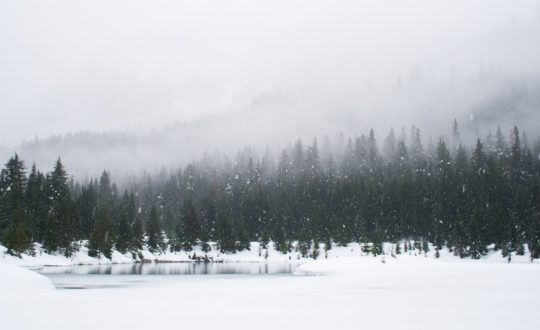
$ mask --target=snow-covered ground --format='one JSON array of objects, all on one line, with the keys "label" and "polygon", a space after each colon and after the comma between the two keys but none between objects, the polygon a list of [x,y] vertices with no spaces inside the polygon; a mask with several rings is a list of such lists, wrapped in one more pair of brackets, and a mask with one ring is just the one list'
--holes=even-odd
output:
[{"label": "snow-covered ground", "polygon": [[[21,291],[28,291],[31,293],[37,290],[50,290],[55,288],[48,279],[36,273],[5,262],[0,262],[0,293],[5,294],[11,291],[18,293]],[[0,304],[7,303],[4,299],[0,297]],[[1,318],[0,320],[0,326],[2,323]]]},{"label": "snow-covered ground", "polygon": [[540,325],[537,309],[540,304],[540,264],[514,258],[510,265],[499,256],[491,256],[479,261],[462,260],[446,254],[439,259],[409,254],[381,257],[363,256],[353,246],[333,249],[327,259],[306,262],[296,270],[295,275],[255,276],[178,276],[173,280],[126,288],[82,290],[54,290],[47,279],[30,270],[14,266],[5,258],[0,258],[0,324],[2,329],[144,329],[177,328],[218,329],[421,329],[538,329]]},{"label": "snow-covered ground", "polygon": [[[389,258],[383,263],[379,257],[351,257],[322,260],[306,263],[297,270],[297,276],[224,277],[218,276],[183,276],[155,285],[115,289],[75,290],[52,290],[49,283],[28,270],[10,265],[2,265],[2,283],[16,279],[34,277],[35,287],[30,290],[24,282],[19,282],[10,289],[1,288],[0,318],[3,329],[137,329],[183,328],[212,329],[456,329],[538,329],[540,320],[536,312],[540,302],[540,266],[536,264],[509,264],[478,262],[448,261],[405,255],[397,259]],[[3,275],[7,268],[9,276]]]}]

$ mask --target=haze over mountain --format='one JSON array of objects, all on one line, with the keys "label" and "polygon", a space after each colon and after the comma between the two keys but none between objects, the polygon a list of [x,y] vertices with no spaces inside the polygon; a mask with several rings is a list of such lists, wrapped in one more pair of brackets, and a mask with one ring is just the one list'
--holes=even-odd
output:
[{"label": "haze over mountain", "polygon": [[517,124],[535,138],[540,116],[540,45],[540,9],[538,1],[369,1],[301,1],[237,1],[219,2],[158,1],[150,8],[139,1],[54,1],[47,4],[35,1],[3,2],[0,6],[0,42],[5,46],[0,55],[0,146],[0,156],[5,160],[13,151],[42,168],[49,168],[59,155],[75,176],[95,176],[105,168],[115,171],[128,168],[134,173],[163,167],[175,167],[216,149],[225,154],[232,154],[249,144],[261,150],[268,144],[278,149],[298,138],[310,141],[315,137],[363,134],[373,127],[380,143],[392,126],[397,130],[415,125],[421,129],[425,140],[431,135],[434,139],[450,130],[453,120],[457,118],[464,136],[483,136],[498,124],[506,131]]}]

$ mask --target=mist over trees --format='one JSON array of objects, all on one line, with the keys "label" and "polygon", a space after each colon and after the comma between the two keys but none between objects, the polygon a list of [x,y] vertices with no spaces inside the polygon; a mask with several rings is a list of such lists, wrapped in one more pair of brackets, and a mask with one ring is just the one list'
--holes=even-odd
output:
[{"label": "mist over trees", "polygon": [[307,141],[315,136],[322,140],[325,135],[335,138],[342,132],[345,136],[353,136],[359,132],[367,132],[372,126],[380,135],[391,126],[397,127],[406,126],[412,121],[423,129],[423,137],[444,135],[451,140],[450,128],[455,117],[459,120],[461,140],[466,145],[473,145],[477,136],[486,137],[491,129],[494,133],[498,123],[504,123],[504,132],[515,125],[532,134],[529,138],[538,138],[538,123],[540,119],[540,79],[536,73],[520,74],[499,73],[496,69],[478,69],[478,73],[463,77],[449,74],[434,80],[426,81],[430,71],[425,71],[403,78],[394,85],[375,88],[363,86],[353,90],[345,89],[336,97],[341,103],[328,102],[321,93],[310,91],[308,95],[319,95],[320,99],[307,100],[302,97],[306,92],[294,90],[277,93],[265,92],[255,97],[249,106],[230,113],[209,116],[186,122],[172,121],[165,126],[154,130],[131,130],[117,129],[109,131],[78,131],[70,126],[71,133],[32,138],[10,148],[0,149],[0,159],[8,159],[15,151],[30,164],[35,163],[40,167],[50,166],[60,154],[64,163],[75,177],[79,179],[98,177],[103,169],[107,169],[119,185],[130,175],[141,176],[146,170],[155,175],[161,167],[172,168],[185,165],[202,157],[205,151],[213,154],[216,149],[223,155],[232,155],[247,144],[261,150],[268,144],[276,155],[291,141],[299,137]]},{"label": "mist over trees", "polygon": [[145,246],[151,251],[191,251],[196,244],[208,251],[210,242],[216,242],[221,251],[231,252],[249,249],[251,241],[260,241],[263,247],[272,244],[281,252],[296,250],[304,257],[318,257],[320,248],[331,249],[333,244],[344,245],[351,242],[365,243],[365,251],[380,255],[383,242],[393,242],[396,247],[395,254],[411,247],[403,241],[415,241],[416,248],[426,250],[432,245],[437,252],[446,247],[460,257],[481,258],[492,246],[510,260],[512,253],[522,255],[528,246],[532,259],[540,257],[540,141],[532,142],[515,126],[509,136],[500,129],[471,144],[464,143],[456,120],[450,137],[424,143],[419,129],[397,132],[392,129],[380,142],[372,129],[365,135],[350,138],[342,135],[335,142],[329,139],[295,142],[276,155],[268,148],[260,156],[251,148],[243,148],[234,159],[206,154],[200,159],[174,171],[163,171],[157,176],[144,175],[118,187],[106,171],[97,179],[81,182],[70,179],[59,158],[50,173],[44,174],[33,165],[28,174],[26,165],[16,153],[6,163],[0,174],[0,240],[12,254],[33,253],[32,241],[42,243],[46,250],[70,254],[86,243],[91,255],[110,256],[113,248],[123,253],[136,252]]}]

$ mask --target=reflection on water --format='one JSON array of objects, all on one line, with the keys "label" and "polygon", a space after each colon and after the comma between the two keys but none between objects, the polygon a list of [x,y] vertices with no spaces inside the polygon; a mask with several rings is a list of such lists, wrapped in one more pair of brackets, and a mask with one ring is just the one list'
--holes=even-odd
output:
[{"label": "reflection on water", "polygon": [[219,274],[281,274],[292,273],[299,264],[285,262],[277,263],[184,263],[149,263],[127,264],[101,265],[83,265],[64,267],[45,267],[39,272],[45,275],[50,274],[96,275],[196,275]]},{"label": "reflection on water", "polygon": [[[64,267],[45,267],[39,271],[51,280],[57,289],[103,289],[122,288],[149,285],[160,285],[180,281],[205,278],[210,279],[207,275],[221,275],[229,277],[242,276],[257,276],[273,274],[289,275],[301,264],[297,263],[280,262],[282,263],[154,263],[103,265],[84,265]],[[173,275],[195,275],[182,277]]]}]

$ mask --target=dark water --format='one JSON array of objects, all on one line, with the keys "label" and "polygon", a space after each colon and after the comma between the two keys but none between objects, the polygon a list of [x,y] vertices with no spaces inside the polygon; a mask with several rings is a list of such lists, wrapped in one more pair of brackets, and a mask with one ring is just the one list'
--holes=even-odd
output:
[{"label": "dark water", "polygon": [[[299,265],[298,263],[279,262],[281,263],[152,263],[105,265],[86,265],[63,267],[45,267],[39,271],[43,275],[49,277],[57,289],[98,289],[130,287],[144,285],[157,285],[175,281],[197,278],[202,278],[208,275],[220,275],[228,277],[241,276],[284,275],[292,274]],[[180,275],[193,275],[184,278]]]}]

